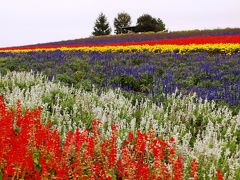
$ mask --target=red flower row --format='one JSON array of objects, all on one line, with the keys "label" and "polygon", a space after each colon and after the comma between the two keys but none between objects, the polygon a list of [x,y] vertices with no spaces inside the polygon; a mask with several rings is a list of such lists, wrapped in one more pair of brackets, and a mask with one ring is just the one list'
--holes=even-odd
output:
[{"label": "red flower row", "polygon": [[41,46],[26,46],[7,48],[0,48],[0,50],[17,50],[32,49],[32,50],[41,48],[42,49],[60,48],[63,47],[73,48],[80,47],[95,47],[114,46],[121,46],[140,45],[168,45],[166,44],[175,45],[180,45],[199,44],[217,44],[224,43],[222,44],[230,43],[234,44],[236,43],[240,43],[240,35],[227,35],[225,36],[204,36],[196,37],[184,38],[170,39],[158,40],[154,41],[134,42],[121,43],[101,44],[90,44],[92,45],[86,44],[80,44],[82,45],[77,44],[73,45],[74,44],[68,45],[61,45]]},{"label": "red flower row", "polygon": [[[184,174],[183,161],[182,157],[176,153],[174,146],[174,139],[170,137],[170,143],[155,137],[152,130],[147,134],[137,131],[136,135],[129,133],[127,138],[120,147],[117,148],[117,142],[118,128],[113,125],[110,137],[106,137],[99,131],[100,121],[94,120],[92,124],[92,130],[87,130],[81,131],[78,129],[74,132],[68,132],[65,140],[61,140],[58,131],[50,128],[50,122],[45,125],[41,123],[41,109],[39,108],[31,112],[27,110],[23,113],[19,102],[17,106],[17,111],[7,109],[3,100],[0,96],[0,175],[5,179],[11,178],[16,179],[24,178],[27,179],[147,179],[173,179],[178,180],[183,179]],[[198,179],[198,162],[194,159],[191,164],[190,175],[193,179]],[[216,177],[219,179],[223,178],[219,169]]]}]

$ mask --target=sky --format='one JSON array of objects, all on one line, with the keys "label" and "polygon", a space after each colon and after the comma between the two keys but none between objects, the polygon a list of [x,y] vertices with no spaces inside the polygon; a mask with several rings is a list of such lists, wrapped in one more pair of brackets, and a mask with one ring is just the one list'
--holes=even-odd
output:
[{"label": "sky", "polygon": [[137,18],[143,14],[149,14],[156,18],[161,18],[169,31],[200,29],[208,29],[234,27],[240,28],[240,0],[0,0],[0,47],[6,47],[58,41],[65,40],[82,38],[91,36],[94,24],[100,12],[103,12],[106,16],[113,30],[113,21],[117,14],[121,12],[128,12],[132,19],[132,25],[136,24]]}]

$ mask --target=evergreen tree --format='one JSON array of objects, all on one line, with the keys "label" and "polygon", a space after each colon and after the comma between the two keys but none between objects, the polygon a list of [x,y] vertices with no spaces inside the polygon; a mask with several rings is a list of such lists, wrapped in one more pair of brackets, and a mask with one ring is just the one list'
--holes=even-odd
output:
[{"label": "evergreen tree", "polygon": [[94,26],[94,30],[92,34],[95,36],[108,35],[111,33],[111,29],[108,22],[107,23],[107,19],[106,16],[102,13],[100,13],[100,14],[96,21]]},{"label": "evergreen tree", "polygon": [[115,32],[116,34],[127,33],[127,30],[122,30],[123,27],[127,27],[131,25],[131,18],[129,14],[124,12],[120,13],[119,12],[117,16],[114,20],[114,22]]}]

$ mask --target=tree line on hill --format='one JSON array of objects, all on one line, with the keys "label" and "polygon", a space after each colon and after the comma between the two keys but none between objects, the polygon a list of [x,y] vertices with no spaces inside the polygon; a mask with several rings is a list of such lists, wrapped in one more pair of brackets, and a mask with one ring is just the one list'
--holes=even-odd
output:
[{"label": "tree line on hill", "polygon": [[[152,32],[164,31],[166,30],[165,25],[161,19],[159,18],[157,19],[148,14],[144,14],[140,16],[137,20],[137,22],[136,26],[131,26],[131,17],[128,13],[124,12],[122,12],[117,14],[117,17],[114,18],[114,25],[115,31],[113,31],[117,34],[122,34],[130,32],[128,31],[130,30],[134,32],[145,32],[154,31]],[[100,13],[95,23],[93,32],[91,33],[95,36],[108,35],[110,34],[112,30],[110,26],[106,16],[102,13]]]}]

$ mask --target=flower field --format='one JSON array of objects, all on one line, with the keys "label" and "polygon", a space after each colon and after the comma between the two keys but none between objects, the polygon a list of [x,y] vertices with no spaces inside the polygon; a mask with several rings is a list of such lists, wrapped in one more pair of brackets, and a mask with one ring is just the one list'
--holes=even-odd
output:
[{"label": "flower field", "polygon": [[63,51],[71,51],[94,52],[114,52],[118,51],[125,52],[140,52],[144,51],[151,52],[159,52],[163,53],[168,52],[175,52],[180,53],[205,51],[212,52],[219,52],[229,54],[240,51],[240,35],[227,35],[223,36],[205,36],[199,37],[171,39],[166,39],[150,41],[134,42],[128,42],[105,44],[90,44],[92,45],[84,44],[61,45],[41,46],[28,46],[22,47],[4,48],[0,49],[0,51],[7,52],[21,52],[42,51],[54,51],[58,50]]},{"label": "flower field", "polygon": [[88,38],[79,40],[0,49],[0,179],[154,179],[195,179],[231,179],[240,179],[240,33],[239,29],[221,30],[132,35],[109,36],[97,38]]}]

